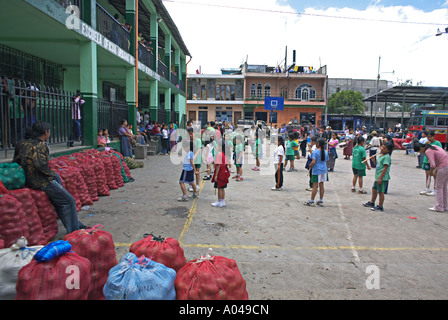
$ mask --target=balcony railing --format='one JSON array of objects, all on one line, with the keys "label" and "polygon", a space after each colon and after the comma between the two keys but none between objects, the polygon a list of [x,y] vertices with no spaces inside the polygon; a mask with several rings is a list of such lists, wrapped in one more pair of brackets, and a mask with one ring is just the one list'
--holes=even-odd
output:
[{"label": "balcony railing", "polygon": [[158,74],[165,78],[166,79],[168,79],[169,73],[170,72],[168,68],[162,61],[158,60]]},{"label": "balcony railing", "polygon": [[116,20],[102,7],[98,3],[96,4],[97,8],[97,31],[106,37],[126,52],[129,52],[130,42],[130,32]]},{"label": "balcony railing", "polygon": [[[285,101],[308,102],[325,102],[325,96],[321,95],[315,95],[315,96],[302,99],[301,97],[298,97],[294,94],[290,94],[292,95],[287,95],[284,99]],[[247,97],[246,95],[245,100],[251,101],[259,101],[263,100],[264,102],[265,97],[280,97],[280,95],[276,94],[265,95],[259,94],[253,94],[248,96]]]},{"label": "balcony railing", "polygon": [[144,46],[140,43],[139,44],[139,53],[138,51],[139,57],[139,61],[140,61],[148,67],[154,70],[154,57],[152,53]]},{"label": "balcony railing", "polygon": [[177,74],[176,74],[172,72],[171,73],[171,83],[176,86],[178,85],[178,79]]}]

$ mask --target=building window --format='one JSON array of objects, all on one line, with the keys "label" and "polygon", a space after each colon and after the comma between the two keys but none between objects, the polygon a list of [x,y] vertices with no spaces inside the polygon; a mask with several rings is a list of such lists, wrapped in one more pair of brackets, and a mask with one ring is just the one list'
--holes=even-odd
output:
[{"label": "building window", "polygon": [[286,99],[288,98],[288,88],[286,87],[282,87],[281,90],[281,94],[280,92],[281,98],[282,96],[285,100]]},{"label": "building window", "polygon": [[202,85],[201,88],[201,95],[200,100],[207,100],[207,90],[206,85]]},{"label": "building window", "polygon": [[264,93],[265,97],[270,97],[271,95],[271,88],[270,84],[266,84],[264,89]]},{"label": "building window", "polygon": [[233,85],[217,85],[216,88],[216,97],[215,95],[216,100],[227,100],[227,101],[231,100],[235,100],[235,86]]},{"label": "building window", "polygon": [[296,89],[295,94],[295,99],[302,100],[300,101],[305,101],[314,100],[316,97],[316,92],[313,86],[312,86],[308,84],[302,84]]},{"label": "building window", "polygon": [[251,84],[250,90],[250,94],[251,98],[255,97],[256,95],[256,86],[255,84]]},{"label": "building window", "polygon": [[262,84],[258,84],[257,87],[257,96],[258,98],[262,97]]}]

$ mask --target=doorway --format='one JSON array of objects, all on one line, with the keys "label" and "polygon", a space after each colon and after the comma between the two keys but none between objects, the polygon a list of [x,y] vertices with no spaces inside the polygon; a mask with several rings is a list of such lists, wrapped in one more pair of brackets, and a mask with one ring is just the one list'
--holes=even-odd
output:
[{"label": "doorway", "polygon": [[201,128],[203,128],[206,124],[208,120],[208,111],[198,111],[198,120],[200,123]]}]

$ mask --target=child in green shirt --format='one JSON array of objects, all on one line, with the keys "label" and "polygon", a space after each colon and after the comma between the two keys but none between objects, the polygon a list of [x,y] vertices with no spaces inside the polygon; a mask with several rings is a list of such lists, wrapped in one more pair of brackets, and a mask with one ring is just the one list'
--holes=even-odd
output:
[{"label": "child in green shirt", "polygon": [[356,190],[356,184],[358,181],[359,187],[358,194],[364,194],[368,193],[363,189],[363,177],[366,176],[366,167],[369,171],[371,169],[370,165],[366,162],[366,151],[364,147],[365,140],[361,135],[356,139],[357,145],[353,149],[352,172],[353,170],[353,184],[351,189],[354,193]]},{"label": "child in green shirt", "polygon": [[[375,174],[375,180],[374,184],[372,188],[372,196],[371,201],[363,204],[366,207],[370,207],[372,211],[383,211],[384,197],[384,193],[387,187],[388,183],[390,179],[390,174],[391,158],[389,153],[392,148],[392,142],[385,142],[380,148],[381,154],[377,162]],[[378,194],[379,196],[379,203],[375,208],[375,202]]]},{"label": "child in green shirt", "polygon": [[285,170],[289,160],[290,162],[290,168],[287,172],[297,171],[294,167],[294,161],[295,157],[294,148],[298,147],[300,145],[295,141],[294,137],[294,133],[290,133],[288,136],[288,140],[289,139],[286,143],[285,165]]}]

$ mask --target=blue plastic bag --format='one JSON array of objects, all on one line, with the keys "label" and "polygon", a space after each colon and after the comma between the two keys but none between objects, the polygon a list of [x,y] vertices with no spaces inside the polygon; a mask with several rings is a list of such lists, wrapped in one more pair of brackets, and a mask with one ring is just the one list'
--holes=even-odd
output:
[{"label": "blue plastic bag", "polygon": [[174,284],[176,273],[174,269],[169,268],[164,265],[151,260],[143,256],[138,258],[132,253],[128,253],[121,258],[120,263],[109,271],[109,275],[106,283],[103,288],[103,292],[106,300],[175,300],[176,296]]},{"label": "blue plastic bag", "polygon": [[34,259],[38,262],[47,262],[53,259],[70,251],[71,251],[72,247],[70,243],[67,241],[60,240],[49,244],[48,245],[44,247],[35,254]]}]

